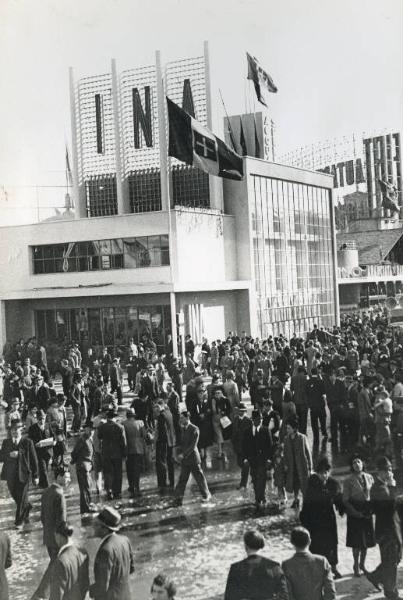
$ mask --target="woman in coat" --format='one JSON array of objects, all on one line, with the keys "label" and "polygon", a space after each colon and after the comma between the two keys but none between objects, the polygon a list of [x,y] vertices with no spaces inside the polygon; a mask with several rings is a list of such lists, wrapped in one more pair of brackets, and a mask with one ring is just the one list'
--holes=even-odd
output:
[{"label": "woman in coat", "polygon": [[330,476],[331,466],[326,456],[318,461],[315,472],[309,477],[300,517],[301,524],[309,531],[311,538],[310,552],[326,557],[330,564],[335,579],[342,577],[337,569],[338,557],[338,544],[337,525],[334,505],[342,515],[344,507],[342,501],[341,490],[338,481]]},{"label": "woman in coat", "polygon": [[287,434],[284,440],[284,457],[286,473],[286,492],[294,494],[294,501],[291,508],[299,508],[299,492],[305,493],[307,482],[313,467],[312,458],[307,437],[298,431],[298,419],[295,417],[288,420],[286,426],[286,430]]},{"label": "woman in coat", "polygon": [[52,566],[50,590],[50,600],[85,600],[89,587],[89,558],[87,552],[83,549],[78,548],[71,540],[73,530],[66,522],[62,522],[57,528],[55,533],[55,537],[59,550],[58,554],[54,561]]},{"label": "woman in coat", "polygon": [[370,509],[370,491],[374,481],[373,476],[363,471],[363,463],[360,457],[354,456],[351,461],[351,475],[345,479],[343,486],[343,501],[347,515],[347,535],[346,546],[352,548],[354,563],[354,576],[360,577],[360,570],[366,573],[365,563],[367,548],[375,546],[375,541],[373,521]]}]

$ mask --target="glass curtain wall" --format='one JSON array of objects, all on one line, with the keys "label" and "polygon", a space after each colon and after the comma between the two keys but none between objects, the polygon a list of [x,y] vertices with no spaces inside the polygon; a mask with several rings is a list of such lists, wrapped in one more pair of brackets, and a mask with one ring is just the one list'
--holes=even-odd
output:
[{"label": "glass curtain wall", "polygon": [[57,309],[41,310],[35,311],[36,335],[44,343],[52,343],[63,344],[73,341],[79,342],[83,347],[88,346],[99,348],[106,346],[112,349],[127,346],[130,338],[134,339],[135,343],[141,342],[144,336],[153,340],[161,352],[165,349],[166,337],[171,328],[170,309],[169,305],[148,305],[139,307],[135,306],[92,308]]},{"label": "glass curtain wall", "polygon": [[332,227],[330,209],[330,195],[328,189],[254,175],[254,193],[252,209],[252,226],[254,258],[254,274],[258,305],[258,313],[260,336],[265,337],[282,333],[288,337],[295,333],[302,335],[306,332],[312,330],[314,324],[326,327],[334,325],[335,321],[332,238]]}]

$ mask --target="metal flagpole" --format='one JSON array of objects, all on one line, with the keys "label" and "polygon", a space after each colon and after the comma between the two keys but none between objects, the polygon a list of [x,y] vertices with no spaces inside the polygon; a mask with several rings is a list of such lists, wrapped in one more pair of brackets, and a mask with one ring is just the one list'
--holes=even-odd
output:
[{"label": "metal flagpole", "polygon": [[175,248],[173,237],[172,218],[170,201],[169,176],[169,165],[167,141],[167,134],[166,115],[165,108],[166,104],[164,80],[162,71],[160,50],[157,50],[155,55],[156,65],[157,91],[158,121],[160,156],[161,197],[163,209],[167,210],[168,222],[168,235],[170,262],[170,270],[172,290],[170,294],[171,328],[172,335],[173,355],[176,359],[178,355],[176,315],[176,298],[174,290],[175,272]]},{"label": "metal flagpole", "polygon": [[219,87],[219,92],[220,96],[224,109],[227,120],[229,133],[230,138],[234,151],[237,152],[237,148],[236,146],[232,128],[231,124],[222,95],[221,89]]}]

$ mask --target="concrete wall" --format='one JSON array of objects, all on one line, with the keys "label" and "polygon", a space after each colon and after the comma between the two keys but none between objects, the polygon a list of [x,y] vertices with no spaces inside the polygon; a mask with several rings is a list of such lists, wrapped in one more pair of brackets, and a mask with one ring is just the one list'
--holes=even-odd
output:
[{"label": "concrete wall", "polygon": [[238,267],[235,231],[235,220],[233,216],[223,215],[209,210],[196,210],[184,208],[172,210],[173,229],[176,235],[175,279],[176,283],[191,282],[206,282],[229,281],[238,279]]},{"label": "concrete wall", "polygon": [[238,330],[238,297],[239,291],[229,291],[206,292],[192,293],[183,293],[177,294],[177,310],[185,310],[185,306],[189,304],[203,304],[204,308],[205,331],[204,332],[206,336],[210,341],[216,339],[222,339],[231,331]]},{"label": "concrete wall", "polygon": [[38,244],[46,244],[115,238],[164,234],[168,233],[167,213],[158,212],[138,215],[129,215],[56,222],[47,222],[31,225],[1,228],[0,234],[0,298],[30,296],[35,288],[49,288],[96,285],[97,284],[132,285],[158,282],[167,284],[171,282],[170,267],[156,267],[136,269],[122,269],[76,273],[65,273],[33,275],[31,246]]}]

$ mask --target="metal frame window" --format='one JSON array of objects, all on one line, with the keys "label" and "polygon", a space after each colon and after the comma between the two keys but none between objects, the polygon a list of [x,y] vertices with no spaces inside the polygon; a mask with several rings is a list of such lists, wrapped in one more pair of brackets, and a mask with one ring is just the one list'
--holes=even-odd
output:
[{"label": "metal frame window", "polygon": [[164,266],[169,266],[170,262],[169,251],[169,237],[165,234],[160,235],[100,240],[36,246],[32,247],[33,273],[37,274],[79,272],[131,268],[142,268]]}]

